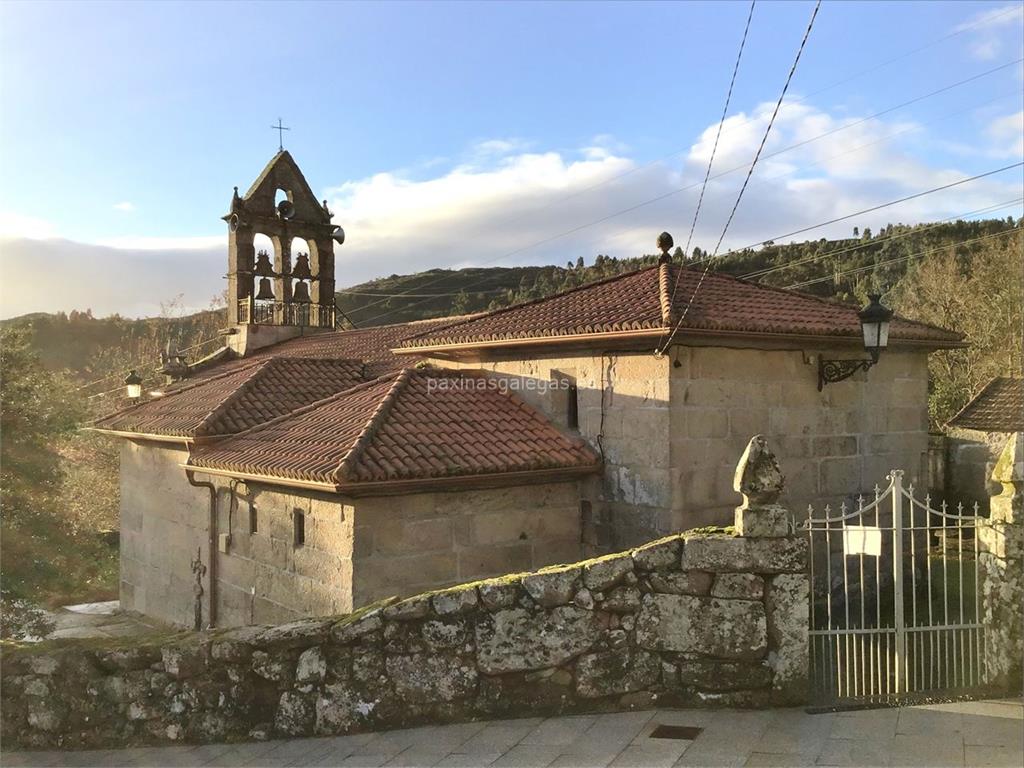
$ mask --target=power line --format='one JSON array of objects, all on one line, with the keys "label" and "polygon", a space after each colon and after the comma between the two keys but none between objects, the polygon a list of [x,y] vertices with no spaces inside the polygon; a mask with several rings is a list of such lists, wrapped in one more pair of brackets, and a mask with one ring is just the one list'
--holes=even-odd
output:
[{"label": "power line", "polygon": [[[728,111],[737,75],[751,22],[756,0],[752,0],[728,89],[721,117],[719,121],[714,141],[692,220],[683,253],[688,253],[700,211],[724,124]],[[679,274],[673,286],[673,288],[669,305],[673,306],[679,283]]]},{"label": "power line", "polygon": [[[822,1],[817,0],[794,60],[763,136],[716,245],[712,258],[716,256],[731,224],[765,145],[795,72],[812,29]],[[685,320],[686,316],[710,269],[710,260],[695,287],[678,321],[661,348],[655,350],[655,356],[660,356],[670,344]]]},{"label": "power line", "polygon": [[790,290],[804,287],[833,279],[837,276],[849,275],[874,269],[882,266],[920,257],[948,249],[1001,237],[1020,231],[1020,225],[1001,232],[947,244],[916,253],[897,257],[873,264],[843,271],[833,275],[792,284],[784,288]]},{"label": "power line", "polygon": [[[481,261],[478,265],[484,265],[508,258],[610,220],[697,187],[699,183],[693,183],[661,194],[649,199],[591,221],[498,255]],[[953,83],[924,95],[901,103],[853,122],[849,123],[763,156],[765,159],[777,156],[825,137],[853,127],[867,121],[909,105],[940,94],[978,79],[995,73],[1024,60],[1021,58],[986,71],[967,79]],[[746,163],[709,176],[711,181],[747,168]],[[446,277],[437,277],[409,290],[421,289],[433,284],[443,281]],[[391,310],[360,321],[366,323],[371,323],[396,311]],[[358,311],[363,311],[382,304],[386,300],[381,300],[363,305]]]},{"label": "power line", "polygon": [[[1018,162],[1000,168],[916,193],[891,201],[828,220],[824,222],[809,226],[767,239],[762,242],[779,240],[826,226],[900,203],[915,199],[1006,171],[1015,168],[1024,166],[1024,162]],[[700,264],[709,262],[718,254],[714,254],[694,264]],[[746,250],[756,246],[752,245],[739,250]]]},{"label": "power line", "polygon": [[[904,53],[862,70],[805,95],[792,99],[781,107],[783,111],[862,76],[878,70],[960,35],[979,25],[992,22],[1017,11],[1014,7],[992,17],[961,26],[957,30]],[[569,194],[548,203],[547,206],[558,205],[574,198],[618,181],[626,177],[655,166],[686,152],[688,147],[673,152]],[[755,117],[751,116],[723,130],[726,134],[743,127],[754,121]],[[511,224],[528,218],[534,214],[526,214],[507,221]]]},{"label": "power line", "polygon": [[[412,298],[439,298],[459,295],[467,292],[465,288],[458,291],[439,293],[426,294],[410,293],[400,293],[396,294],[354,291],[350,290],[338,290],[337,293],[355,296],[359,296],[389,298],[407,297]],[[483,291],[473,291],[473,293],[497,293],[506,291],[506,288],[499,288]],[[470,283],[467,288],[473,286]]]},{"label": "power line", "polygon": [[928,231],[943,226],[944,223],[970,216],[992,212],[1010,207],[1024,201],[1024,198],[1015,198],[972,211],[965,212],[948,217],[930,225],[918,228],[913,228],[895,235],[874,239],[852,246],[814,255],[793,261],[764,268],[739,276],[740,280],[758,279],[769,274],[827,258],[839,256],[876,245],[883,244]]}]

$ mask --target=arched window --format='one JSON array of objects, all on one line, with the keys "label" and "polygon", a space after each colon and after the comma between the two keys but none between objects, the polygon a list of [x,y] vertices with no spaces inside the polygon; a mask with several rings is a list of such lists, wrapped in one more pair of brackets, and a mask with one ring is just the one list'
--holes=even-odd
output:
[{"label": "arched window", "polygon": [[253,317],[251,322],[259,324],[272,324],[274,320],[274,306],[277,299],[273,277],[278,259],[275,239],[263,233],[255,233],[253,240],[255,255],[254,270],[252,291],[253,301]]}]

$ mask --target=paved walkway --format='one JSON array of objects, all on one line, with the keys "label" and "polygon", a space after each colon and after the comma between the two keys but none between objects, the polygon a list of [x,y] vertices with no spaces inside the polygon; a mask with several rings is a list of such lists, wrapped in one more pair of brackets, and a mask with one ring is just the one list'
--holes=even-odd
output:
[{"label": "paved walkway", "polygon": [[[673,710],[496,721],[420,728],[343,737],[284,740],[257,743],[81,752],[39,752],[2,755],[3,766],[355,766],[366,768],[385,766],[509,767],[684,766],[1024,766],[1024,707],[1019,699],[810,715],[798,709],[759,711],[717,710]],[[651,738],[657,725],[681,725],[704,729],[691,740]]]},{"label": "paved walkway", "polygon": [[122,637],[142,635],[168,629],[165,625],[137,614],[121,611],[119,601],[91,603],[62,607],[49,614],[55,625],[54,631],[49,634],[46,639]]}]

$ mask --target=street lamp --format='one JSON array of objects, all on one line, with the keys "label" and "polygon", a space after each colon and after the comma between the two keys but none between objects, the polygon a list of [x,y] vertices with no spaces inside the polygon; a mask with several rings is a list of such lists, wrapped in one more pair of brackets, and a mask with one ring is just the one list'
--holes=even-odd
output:
[{"label": "street lamp", "polygon": [[880,304],[880,294],[869,294],[869,304],[858,312],[865,349],[871,357],[867,360],[831,360],[819,359],[818,390],[821,391],[826,383],[834,383],[848,378],[861,369],[866,371],[878,362],[881,352],[887,347],[890,322],[894,311]]},{"label": "street lamp", "polygon": [[124,380],[126,387],[126,392],[128,399],[135,400],[141,399],[143,379],[138,375],[137,371],[133,369]]}]

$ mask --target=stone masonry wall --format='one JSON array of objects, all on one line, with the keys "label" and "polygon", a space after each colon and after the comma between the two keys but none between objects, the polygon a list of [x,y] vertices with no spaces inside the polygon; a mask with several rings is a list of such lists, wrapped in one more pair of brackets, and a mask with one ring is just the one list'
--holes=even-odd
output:
[{"label": "stone masonry wall", "polygon": [[533,570],[551,564],[578,561],[582,556],[581,539],[580,484],[575,481],[456,492],[408,494],[397,497],[368,497],[351,500],[354,509],[353,602],[357,608],[391,595],[406,595],[496,575]]},{"label": "stone masonry wall", "polygon": [[346,617],[306,619],[275,627],[252,627],[121,641],[59,641],[2,651],[0,707],[4,748],[97,746],[333,734],[466,719],[681,705],[763,706],[803,701],[806,685],[808,583],[805,573],[806,543],[803,538],[749,538],[696,531],[666,538],[625,553],[381,603]]},{"label": "stone masonry wall", "polygon": [[982,603],[982,624],[984,628],[987,683],[1013,695],[1020,695],[1024,690],[1024,433],[1015,433],[1008,439],[991,476],[1000,487],[999,493],[991,497],[989,519],[978,527],[981,550],[979,557]]},{"label": "stone masonry wall", "polygon": [[684,528],[671,521],[672,472],[669,461],[670,418],[669,411],[669,358],[655,359],[651,353],[580,353],[562,356],[544,356],[462,363],[438,360],[437,365],[483,369],[506,381],[512,392],[546,414],[557,425],[566,428],[568,412],[567,390],[549,385],[569,378],[577,384],[578,433],[604,455],[604,474],[584,488],[583,498],[592,504],[591,536],[584,536],[595,553],[623,549]]},{"label": "stone masonry wall", "polygon": [[[343,500],[292,493],[277,489],[236,487],[234,508],[231,503],[230,480],[217,478],[217,533],[231,536],[225,550],[210,547],[209,490],[190,485],[181,466],[187,459],[187,450],[162,444],[123,441],[121,457],[121,606],[178,626],[193,626],[195,578],[190,565],[196,556],[207,569],[201,580],[202,625],[210,623],[210,594],[216,594],[216,626],[283,622],[307,615],[334,615],[352,610],[352,513]],[[306,541],[300,548],[293,545],[293,521],[295,510],[304,513]],[[256,505],[258,531],[250,531],[249,502]],[[214,573],[218,582],[211,590]],[[215,556],[216,568],[209,568]]]},{"label": "stone masonry wall", "polygon": [[[122,451],[121,605],[173,625],[192,628],[195,608],[193,561],[197,556],[207,570],[201,580],[202,626],[209,626],[211,593],[216,597],[216,627],[280,623],[311,615],[339,615],[390,595],[406,595],[499,574],[533,569],[582,557],[579,481],[443,493],[406,494],[401,496],[349,498],[241,483],[234,486],[228,478],[211,478],[217,490],[217,546],[210,552],[208,489],[189,485],[183,468],[187,451],[159,444],[124,441]],[[303,514],[305,541],[295,545],[294,513]]]},{"label": "stone masonry wall", "polygon": [[203,563],[209,563],[208,510],[209,498],[206,490],[189,486],[179,465],[187,461],[187,451],[182,448],[121,440],[120,470],[120,598],[122,607],[168,622],[192,626],[194,604],[193,579],[189,563],[198,555]]},{"label": "stone masonry wall", "polygon": [[907,481],[920,486],[925,475],[928,446],[927,395],[927,353],[888,350],[870,370],[817,390],[817,355],[838,358],[863,357],[863,350],[764,350],[711,347],[679,347],[679,366],[671,367],[672,463],[674,469],[673,520],[679,528],[716,523],[731,516],[734,497],[731,486],[736,457],[752,434],[764,434],[789,478],[780,501],[793,510],[806,510],[807,504],[823,507],[871,490],[893,468],[904,469]]},{"label": "stone masonry wall", "polygon": [[578,387],[579,434],[604,453],[605,469],[601,480],[584,489],[584,498],[592,504],[596,551],[614,551],[690,527],[731,523],[734,499],[731,483],[735,459],[753,433],[767,436],[791,479],[781,501],[795,511],[831,503],[873,488],[892,468],[904,469],[908,482],[922,485],[928,448],[927,352],[889,349],[871,370],[817,390],[817,356],[852,359],[864,354],[856,347],[791,349],[678,345],[660,360],[648,352],[573,353],[459,362],[436,360],[439,365],[480,368],[506,379],[515,392],[564,427],[566,423],[566,392],[546,385],[568,375]]}]

